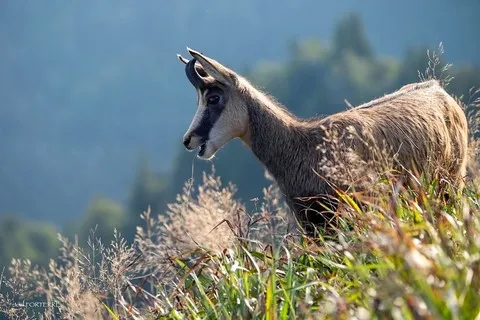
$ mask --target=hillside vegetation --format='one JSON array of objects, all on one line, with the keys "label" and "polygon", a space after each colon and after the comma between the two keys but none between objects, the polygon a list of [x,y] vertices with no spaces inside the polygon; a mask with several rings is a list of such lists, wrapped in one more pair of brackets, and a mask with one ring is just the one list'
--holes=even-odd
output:
[{"label": "hillside vegetation", "polygon": [[[468,182],[467,189],[449,204],[443,203],[434,183],[430,185],[417,184],[414,191],[407,191],[401,184],[383,181],[392,192],[369,199],[359,207],[347,193],[338,193],[344,207],[337,213],[342,222],[334,237],[305,238],[295,231],[294,224],[283,206],[275,186],[266,188],[254,211],[246,211],[242,203],[235,198],[235,186],[225,184],[213,173],[204,175],[203,182],[195,191],[187,182],[183,193],[170,205],[166,215],[153,216],[149,210],[142,214],[143,224],[137,227],[135,245],[128,245],[116,231],[111,243],[105,243],[92,232],[87,249],[59,235],[62,244],[59,256],[45,268],[40,268],[27,260],[13,260],[7,274],[1,276],[0,310],[10,319],[20,319],[37,314],[45,319],[69,318],[96,319],[100,318],[125,319],[220,319],[241,318],[266,319],[323,318],[348,319],[476,319],[480,314],[480,185],[478,180]],[[31,301],[45,301],[45,306],[35,308]]]}]

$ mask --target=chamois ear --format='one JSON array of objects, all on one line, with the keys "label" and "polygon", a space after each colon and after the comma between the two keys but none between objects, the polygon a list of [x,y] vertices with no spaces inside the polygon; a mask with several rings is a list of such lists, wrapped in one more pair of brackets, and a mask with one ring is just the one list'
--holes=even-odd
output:
[{"label": "chamois ear", "polygon": [[238,78],[236,73],[224,66],[215,60],[204,55],[194,50],[187,47],[187,49],[192,56],[196,59],[206,72],[209,75],[218,81],[226,85],[236,85]]}]

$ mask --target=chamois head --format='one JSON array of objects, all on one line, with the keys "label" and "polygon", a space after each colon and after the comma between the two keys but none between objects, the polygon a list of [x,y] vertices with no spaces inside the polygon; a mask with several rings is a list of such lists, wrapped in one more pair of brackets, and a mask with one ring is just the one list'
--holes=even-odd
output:
[{"label": "chamois head", "polygon": [[177,54],[178,59],[185,64],[185,71],[188,79],[197,91],[197,111],[189,127],[184,136],[183,142],[187,150],[193,150],[199,147],[198,157],[207,160],[212,158],[217,151],[233,138],[246,136],[248,125],[248,114],[246,104],[242,102],[240,84],[242,80],[237,74],[216,61],[194,50],[187,48],[192,57],[191,61]]}]

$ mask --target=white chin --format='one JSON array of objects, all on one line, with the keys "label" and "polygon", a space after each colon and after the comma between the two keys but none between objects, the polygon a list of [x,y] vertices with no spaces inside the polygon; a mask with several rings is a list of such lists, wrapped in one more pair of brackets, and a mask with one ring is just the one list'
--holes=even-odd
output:
[{"label": "white chin", "polygon": [[206,160],[210,160],[214,157],[216,150],[213,146],[212,144],[207,141],[204,145],[200,146],[197,156],[199,159]]}]

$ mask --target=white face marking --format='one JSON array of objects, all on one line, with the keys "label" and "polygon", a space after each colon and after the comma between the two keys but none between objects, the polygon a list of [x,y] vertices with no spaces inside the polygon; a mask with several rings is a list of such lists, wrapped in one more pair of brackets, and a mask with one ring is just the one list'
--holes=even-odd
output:
[{"label": "white face marking", "polygon": [[194,135],[192,135],[193,132],[200,124],[206,109],[206,107],[200,102],[204,99],[202,99],[202,93],[201,91],[197,89],[197,110],[191,122],[189,127],[186,132],[183,138],[190,137],[190,143],[188,146],[189,149],[194,149],[200,146],[201,142],[201,137]]},{"label": "white face marking", "polygon": [[[204,128],[199,130],[199,126],[205,125],[205,112],[208,112],[207,108],[215,108],[211,106],[207,106],[207,92],[210,97],[210,92],[197,90],[197,110],[187,131],[184,138],[190,139],[187,149],[191,150],[200,147],[198,157],[207,160],[212,159],[216,152],[232,139],[240,136],[245,133],[245,127],[248,122],[248,118],[246,108],[239,103],[235,104],[235,97],[230,96],[226,103],[207,134],[207,136],[200,136],[196,135],[199,131],[204,133],[209,128]],[[222,103],[224,103],[225,97],[221,95]]]}]

